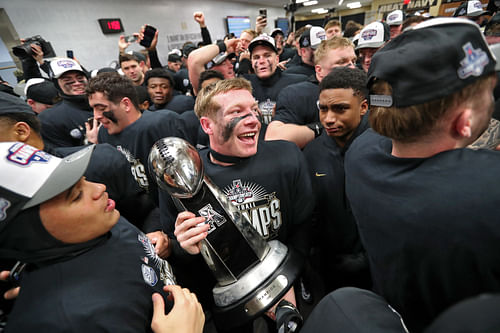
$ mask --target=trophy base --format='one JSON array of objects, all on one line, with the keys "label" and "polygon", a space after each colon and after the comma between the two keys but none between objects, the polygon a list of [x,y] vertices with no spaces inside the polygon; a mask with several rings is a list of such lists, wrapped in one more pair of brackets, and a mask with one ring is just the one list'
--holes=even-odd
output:
[{"label": "trophy base", "polygon": [[[286,246],[277,241],[270,241],[271,250],[266,258],[274,253],[277,257],[281,256],[283,249],[286,251],[284,256],[277,266],[271,272],[266,278],[259,280],[257,276],[253,274],[252,284],[257,287],[228,306],[221,306],[217,303],[216,292],[220,288],[216,286],[213,291],[216,302],[216,306],[213,310],[215,325],[223,330],[229,330],[244,325],[260,315],[269,309],[282,298],[292,286],[299,274],[302,267],[302,260],[301,256],[291,250],[287,250]],[[260,266],[264,266],[265,259],[241,278],[244,279]],[[241,285],[233,291],[241,293]],[[225,289],[233,285],[224,287]]]}]

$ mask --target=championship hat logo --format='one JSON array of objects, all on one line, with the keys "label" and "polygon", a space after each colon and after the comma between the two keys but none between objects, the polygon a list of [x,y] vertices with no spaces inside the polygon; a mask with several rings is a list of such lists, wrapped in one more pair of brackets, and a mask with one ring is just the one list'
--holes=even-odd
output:
[{"label": "championship hat logo", "polygon": [[398,18],[398,14],[396,13],[391,15],[386,19],[391,20],[396,20]]},{"label": "championship hat logo", "polygon": [[326,34],[324,30],[321,30],[316,33],[316,38],[321,40],[323,40],[321,41],[326,40]]},{"label": "championship hat logo", "polygon": [[7,155],[7,159],[12,162],[25,166],[30,164],[32,162],[38,162],[45,163],[49,161],[50,155],[42,151],[35,148],[22,143],[17,143],[9,148],[9,154]]},{"label": "championship hat logo", "polygon": [[377,30],[375,29],[368,29],[362,33],[361,38],[364,40],[370,40],[375,36],[377,35]]},{"label": "championship hat logo", "polygon": [[66,69],[70,68],[75,67],[75,62],[74,62],[70,60],[63,59],[56,62],[57,66],[58,66],[62,67]]},{"label": "championship hat logo", "polygon": [[465,79],[471,75],[476,77],[480,76],[483,72],[485,67],[489,62],[488,56],[485,51],[479,48],[475,49],[473,48],[471,43],[469,42],[462,46],[465,54],[465,58],[460,62],[461,66],[457,71],[457,73],[460,79]]}]

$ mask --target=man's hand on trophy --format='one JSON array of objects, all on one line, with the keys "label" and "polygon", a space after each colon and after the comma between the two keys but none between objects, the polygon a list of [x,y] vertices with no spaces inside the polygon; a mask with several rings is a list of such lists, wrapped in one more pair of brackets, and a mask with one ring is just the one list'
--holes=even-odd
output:
[{"label": "man's hand on trophy", "polygon": [[194,214],[187,211],[185,211],[178,214],[175,224],[175,229],[174,233],[182,248],[187,252],[194,255],[200,253],[200,242],[207,237],[208,234],[209,224],[205,223],[205,217],[198,217]]},{"label": "man's hand on trophy", "polygon": [[171,243],[169,240],[168,236],[162,231],[157,231],[146,234],[155,248],[155,251],[158,256],[165,259],[166,258],[171,254]]}]

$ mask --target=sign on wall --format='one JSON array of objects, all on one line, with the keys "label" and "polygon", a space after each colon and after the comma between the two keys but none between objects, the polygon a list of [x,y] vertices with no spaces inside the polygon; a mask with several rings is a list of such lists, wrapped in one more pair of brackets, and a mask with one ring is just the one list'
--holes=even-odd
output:
[{"label": "sign on wall", "polygon": [[[437,4],[437,0],[413,0],[407,5],[406,10],[409,11],[407,10],[415,11],[413,10],[427,9],[432,6],[434,6]],[[387,13],[396,10],[403,10],[404,2],[402,1],[403,2],[384,4],[379,6],[377,12],[380,13]]]}]

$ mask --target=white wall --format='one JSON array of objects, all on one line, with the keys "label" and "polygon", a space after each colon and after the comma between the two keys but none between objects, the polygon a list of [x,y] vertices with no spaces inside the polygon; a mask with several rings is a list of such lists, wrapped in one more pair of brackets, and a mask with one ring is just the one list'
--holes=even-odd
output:
[{"label": "white wall", "polygon": [[[117,43],[119,34],[103,35],[97,20],[101,18],[121,18],[125,30],[123,34],[128,35],[139,30],[140,26],[144,24],[151,24],[159,30],[159,37],[158,50],[162,63],[166,64],[166,59],[169,48],[167,35],[199,33],[199,26],[193,19],[193,11],[204,11],[206,22],[213,41],[224,36],[226,32],[225,24],[223,18],[229,15],[240,16],[250,16],[253,29],[259,6],[223,1],[209,0],[205,1],[183,0],[172,1],[162,0],[85,0],[81,1],[71,0],[0,0],[0,8],[4,8],[20,37],[29,37],[38,34],[50,42],[58,56],[65,56],[65,50],[70,49],[74,51],[74,55],[88,70],[108,66],[110,62],[117,59],[118,50]],[[285,11],[281,8],[268,7],[268,31],[274,27],[274,19],[278,17],[285,17]],[[133,45],[129,49],[140,49],[140,45]]]}]

